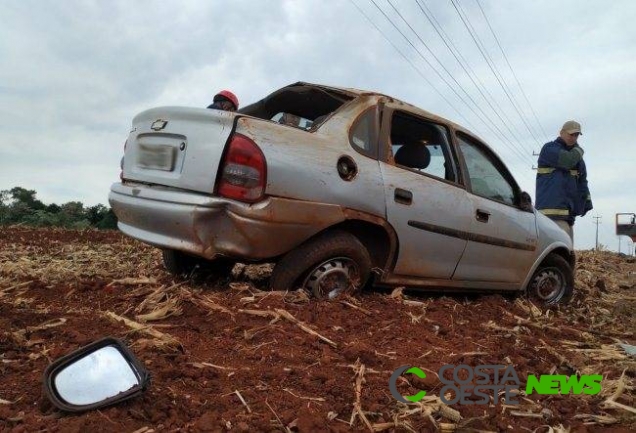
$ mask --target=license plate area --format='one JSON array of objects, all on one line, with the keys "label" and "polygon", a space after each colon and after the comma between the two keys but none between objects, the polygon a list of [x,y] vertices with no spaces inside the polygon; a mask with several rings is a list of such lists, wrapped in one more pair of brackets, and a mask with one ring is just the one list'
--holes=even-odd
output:
[{"label": "license plate area", "polygon": [[175,156],[176,150],[173,146],[167,145],[149,145],[140,143],[138,148],[137,163],[140,168],[167,171],[173,171],[175,163]]}]

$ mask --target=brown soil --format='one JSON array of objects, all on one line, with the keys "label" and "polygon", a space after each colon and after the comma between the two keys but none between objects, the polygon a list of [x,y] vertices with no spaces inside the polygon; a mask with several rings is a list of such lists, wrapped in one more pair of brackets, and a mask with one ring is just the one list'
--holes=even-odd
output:
[{"label": "brown soil", "polygon": [[[391,292],[372,291],[338,302],[310,302],[304,294],[265,291],[271,266],[236,266],[230,280],[201,275],[181,281],[164,272],[159,251],[113,232],[15,228],[0,228],[0,430],[13,432],[60,431],[68,432],[235,431],[370,431],[498,431],[633,431],[636,427],[636,413],[607,403],[607,399],[635,408],[636,357],[629,357],[617,343],[636,344],[636,265],[633,259],[609,253],[579,252],[576,294],[570,306],[550,309],[539,308],[521,297],[428,295],[398,290]],[[57,411],[41,393],[44,367],[57,358],[104,336],[114,336],[124,340],[153,376],[149,390],[139,397],[110,407],[75,415]],[[603,391],[598,395],[533,395],[522,397],[520,406],[442,405],[437,397],[442,385],[435,374],[443,364],[513,364],[523,387],[528,374],[603,374]],[[393,369],[406,364],[426,370],[428,378],[402,380],[398,389],[405,395],[426,389],[427,399],[407,406],[397,402],[389,392],[388,381]],[[164,337],[153,336],[106,316],[107,311],[140,323],[145,318],[156,319],[146,324]]]}]

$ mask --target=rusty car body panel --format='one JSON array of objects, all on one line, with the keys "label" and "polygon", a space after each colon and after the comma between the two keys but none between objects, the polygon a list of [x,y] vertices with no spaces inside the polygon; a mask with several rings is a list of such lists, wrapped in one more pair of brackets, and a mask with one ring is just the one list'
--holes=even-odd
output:
[{"label": "rusty car body panel", "polygon": [[[549,253],[557,252],[572,261],[572,244],[568,236],[551,221],[519,202],[520,190],[505,166],[485,143],[462,126],[381,93],[296,82],[235,113],[193,108],[165,107],[145,111],[136,116],[127,142],[121,182],[112,185],[109,200],[124,234],[161,248],[170,248],[208,259],[227,257],[245,261],[273,261],[320,233],[336,228],[353,232],[372,254],[378,285],[404,285],[423,288],[463,290],[525,290],[536,268]],[[219,196],[215,190],[220,162],[232,134],[240,134],[256,142],[267,162],[267,180],[264,199],[255,203],[245,203]],[[429,131],[444,142],[421,141],[434,154],[438,172],[433,173],[395,161],[401,149],[411,145],[398,143],[400,139],[419,131]],[[138,163],[145,146],[162,146],[175,157],[173,164],[157,171]],[[465,146],[473,146],[503,179],[471,177],[471,163]],[[283,124],[275,120],[277,109],[305,122],[305,127]],[[342,160],[356,170],[348,179],[340,173]],[[494,197],[479,192],[480,181],[483,188],[497,186]],[[157,120],[167,123],[159,131],[151,129]],[[508,197],[500,191],[502,185],[509,187]],[[400,135],[397,121],[404,128]]]},{"label": "rusty car body panel", "polygon": [[346,214],[340,206],[333,204],[293,200],[273,196],[255,205],[251,205],[192,194],[138,184],[115,184],[111,191],[111,201],[117,205],[116,210],[119,220],[119,229],[129,236],[140,239],[161,248],[172,248],[184,251],[212,260],[219,255],[260,260],[281,255],[322,230],[346,219]]}]

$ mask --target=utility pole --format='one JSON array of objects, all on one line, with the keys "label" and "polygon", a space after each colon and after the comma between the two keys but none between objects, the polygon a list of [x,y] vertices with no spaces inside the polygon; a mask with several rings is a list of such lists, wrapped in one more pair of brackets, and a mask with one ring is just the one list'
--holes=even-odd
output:
[{"label": "utility pole", "polygon": [[[533,150],[533,151],[532,155],[534,156],[538,156],[541,154],[537,153]],[[532,170],[536,170],[539,168],[537,167],[533,164],[531,168]]]},{"label": "utility pole", "polygon": [[618,239],[619,242],[618,247],[618,252],[620,255],[621,251],[621,237],[619,234]]},{"label": "utility pole", "polygon": [[596,229],[596,245],[595,249],[597,252],[599,248],[598,235],[598,227],[600,223],[600,221],[599,220],[603,217],[601,216],[594,216],[593,219],[595,219]]}]

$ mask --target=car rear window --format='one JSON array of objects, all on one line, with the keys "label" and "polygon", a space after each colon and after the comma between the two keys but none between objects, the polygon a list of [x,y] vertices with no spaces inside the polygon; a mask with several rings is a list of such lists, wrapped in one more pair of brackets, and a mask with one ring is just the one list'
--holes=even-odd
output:
[{"label": "car rear window", "polygon": [[320,124],[332,113],[336,111],[346,103],[354,98],[350,95],[330,89],[309,85],[293,85],[281,89],[255,103],[245,107],[239,111],[240,113],[304,129],[310,129]]}]

